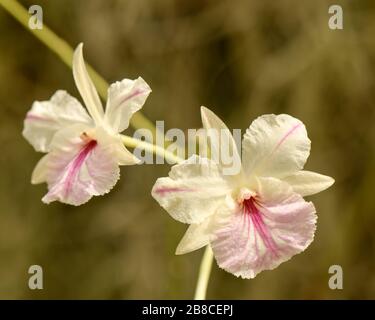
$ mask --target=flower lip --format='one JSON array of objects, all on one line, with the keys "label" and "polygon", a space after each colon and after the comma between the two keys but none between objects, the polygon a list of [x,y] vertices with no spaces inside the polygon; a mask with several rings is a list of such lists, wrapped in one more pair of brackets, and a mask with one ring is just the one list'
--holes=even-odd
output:
[{"label": "flower lip", "polygon": [[67,178],[67,185],[65,189],[65,195],[64,195],[67,199],[72,188],[72,184],[80,169],[87,158],[93,150],[97,145],[97,141],[89,138],[86,145],[85,145],[79,153],[74,160],[70,169],[68,172]]},{"label": "flower lip", "polygon": [[[262,240],[262,241],[265,246],[271,253],[275,257],[279,257],[279,250],[278,246],[273,238],[270,230],[267,226],[264,220],[264,217],[259,208],[260,204],[255,197],[251,196],[250,198],[244,200],[241,205],[243,214],[245,219],[249,219],[254,227],[255,230]],[[246,224],[244,224],[249,226],[250,229],[250,223]]]}]

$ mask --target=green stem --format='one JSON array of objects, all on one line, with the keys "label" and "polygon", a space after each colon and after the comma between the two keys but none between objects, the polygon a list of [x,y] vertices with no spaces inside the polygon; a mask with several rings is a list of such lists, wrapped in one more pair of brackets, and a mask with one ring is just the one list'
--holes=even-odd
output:
[{"label": "green stem", "polygon": [[211,248],[208,244],[202,257],[202,259],[199,272],[194,299],[197,300],[204,300],[206,299],[206,295],[208,283],[210,276],[212,266],[213,258],[213,253]]},{"label": "green stem", "polygon": [[168,160],[173,163],[181,163],[184,159],[181,158],[176,156],[176,155],[160,146],[149,143],[129,136],[123,135],[121,135],[122,138],[125,145],[126,146],[132,148],[136,148],[138,147],[150,152],[156,155],[158,155]]},{"label": "green stem", "polygon": [[[73,49],[67,42],[59,37],[49,28],[44,23],[42,29],[30,29],[28,23],[29,23],[30,15],[26,9],[19,3],[15,0],[0,0],[0,4],[3,8],[26,28],[30,32],[58,56],[67,66],[72,67]],[[108,84],[91,66],[87,65],[91,77],[101,97],[106,101]],[[156,131],[155,127],[152,122],[139,112],[137,112],[130,120],[131,125],[135,128],[148,128],[154,135]]]}]

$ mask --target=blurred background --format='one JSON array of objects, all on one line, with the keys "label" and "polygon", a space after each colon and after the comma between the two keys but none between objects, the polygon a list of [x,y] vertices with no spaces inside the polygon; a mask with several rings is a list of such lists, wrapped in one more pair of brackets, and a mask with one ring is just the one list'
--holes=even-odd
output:
[{"label": "blurred background", "polygon": [[[152,121],[165,120],[166,128],[199,128],[201,124],[199,111],[202,104],[210,108],[232,128],[246,129],[254,118],[264,113],[288,113],[300,119],[306,124],[312,144],[312,153],[305,168],[335,177],[336,183],[330,190],[309,198],[315,203],[319,218],[315,240],[306,251],[272,271],[265,271],[252,280],[240,280],[214,266],[207,298],[216,299],[375,299],[375,108],[375,2],[368,0],[355,1],[241,0],[105,0],[20,1],[27,8],[33,4],[42,5],[45,23],[74,47],[80,42],[85,42],[85,59],[109,82],[141,75],[154,89],[142,111]],[[21,135],[25,115],[34,100],[46,100],[58,89],[64,89],[78,98],[71,71],[66,65],[0,7],[0,298],[50,299],[55,298],[92,299],[191,299],[203,250],[176,257],[174,251],[186,227],[172,219],[151,197],[150,190],[157,177],[167,175],[169,165],[121,167],[121,179],[112,192],[104,197],[96,197],[79,208],[56,203],[45,205],[40,200],[46,191],[46,185],[31,186],[30,181],[31,171],[40,157]],[[328,6],[340,4],[344,12],[344,29],[333,31],[328,28]],[[42,265],[44,272],[44,290],[30,290],[28,268],[32,264]],[[329,267],[336,264],[343,266],[344,290],[332,290],[328,288]]]}]

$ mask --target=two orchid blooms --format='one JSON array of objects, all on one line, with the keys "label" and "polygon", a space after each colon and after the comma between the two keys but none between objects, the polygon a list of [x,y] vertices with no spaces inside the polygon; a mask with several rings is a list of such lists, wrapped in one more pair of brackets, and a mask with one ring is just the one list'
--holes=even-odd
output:
[{"label": "two orchid blooms", "polygon": [[[211,159],[195,155],[172,167],[168,177],[158,178],[152,190],[152,195],[165,210],[176,220],[189,225],[185,234],[177,247],[176,254],[184,254],[207,246],[211,247],[219,267],[237,276],[253,278],[261,271],[274,269],[283,262],[306,249],[313,240],[317,218],[314,205],[302,198],[322,191],[332,185],[334,180],[327,176],[302,170],[310,152],[310,143],[304,123],[288,115],[264,115],[253,121],[243,137],[241,155],[228,127],[211,111],[202,106],[201,113],[204,130],[218,130],[226,137],[209,135],[212,150],[219,150],[224,147],[229,148],[241,167],[236,174],[224,174],[225,166],[217,155],[221,152],[213,152]],[[41,200],[46,203],[57,201],[73,205],[80,205],[88,201],[91,197],[108,193],[119,179],[119,165],[134,165],[140,162],[124,145],[120,133],[128,127],[131,116],[142,107],[151,91],[147,83],[141,78],[134,80],[125,79],[110,85],[105,111],[94,85],[86,69],[81,43],[73,54],[73,76],[86,108],[77,100],[64,91],[57,91],[49,101],[35,102],[25,118],[23,135],[36,151],[46,153],[37,164],[32,174],[32,184],[47,182],[48,192]]]}]

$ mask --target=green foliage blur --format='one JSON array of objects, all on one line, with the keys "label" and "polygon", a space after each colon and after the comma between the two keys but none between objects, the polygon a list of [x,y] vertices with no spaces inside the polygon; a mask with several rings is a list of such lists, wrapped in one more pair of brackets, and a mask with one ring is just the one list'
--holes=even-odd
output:
[{"label": "green foliage blur", "polygon": [[[306,251],[272,271],[265,271],[252,280],[241,280],[221,270],[214,264],[208,291],[208,299],[375,299],[375,293],[375,43],[375,2],[370,0],[353,1],[247,0],[79,0],[53,1],[39,0],[44,12],[44,23],[73,46],[84,41],[86,60],[109,82],[141,75],[154,89],[142,111],[152,121],[165,120],[167,128],[200,128],[200,105],[210,107],[232,128],[246,129],[254,118],[264,113],[289,113],[306,123],[313,151],[305,168],[335,177],[336,182],[331,189],[310,198],[316,206],[319,219],[314,242]],[[121,167],[121,179],[109,195],[94,198],[86,205],[74,207],[56,203],[45,205],[40,200],[46,191],[46,185],[30,185],[31,171],[40,157],[21,135],[25,115],[34,100],[46,100],[58,89],[64,89],[79,98],[70,69],[0,7],[0,299],[111,299],[191,299],[203,250],[177,257],[174,251],[186,227],[172,219],[151,197],[150,191],[155,180],[169,171],[169,165],[153,165]],[[328,6],[339,3],[344,9],[344,30],[328,29]],[[28,289],[28,267],[35,264],[42,265],[44,272],[44,290]],[[344,290],[332,290],[328,288],[329,266],[339,264],[344,270]],[[27,8],[35,2],[20,1]]]}]

